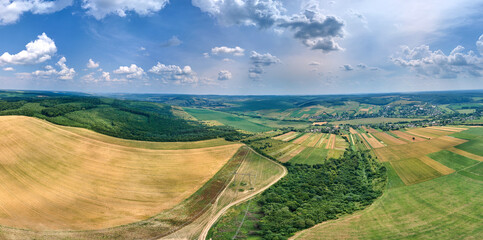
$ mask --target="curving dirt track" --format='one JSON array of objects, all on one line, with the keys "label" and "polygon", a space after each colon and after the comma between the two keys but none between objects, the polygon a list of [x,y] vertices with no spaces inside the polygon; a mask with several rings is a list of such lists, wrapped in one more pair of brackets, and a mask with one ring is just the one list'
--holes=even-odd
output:
[{"label": "curving dirt track", "polygon": [[[242,198],[231,203],[223,208],[206,224],[198,238],[198,240],[205,240],[207,237],[208,233],[211,228],[222,215],[231,207],[237,205],[246,201],[261,193],[277,182],[282,178],[287,175],[287,171],[285,167],[284,167],[280,164],[276,162],[275,162],[277,165],[283,169],[283,174],[281,175],[277,178],[264,187]],[[263,156],[254,151],[258,155],[263,157]]]}]

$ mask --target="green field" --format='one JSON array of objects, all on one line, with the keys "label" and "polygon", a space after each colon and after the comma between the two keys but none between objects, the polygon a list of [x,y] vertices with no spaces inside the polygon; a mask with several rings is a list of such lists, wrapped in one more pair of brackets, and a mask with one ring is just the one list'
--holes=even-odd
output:
[{"label": "green field", "polygon": [[389,181],[388,188],[382,197],[366,210],[344,217],[339,220],[331,221],[302,232],[294,239],[421,239],[476,239],[483,234],[481,207],[483,203],[483,194],[481,190],[483,186],[483,182],[456,173],[444,176],[421,183],[402,187],[395,175],[389,169],[388,174]]},{"label": "green field", "polygon": [[202,121],[207,120],[215,120],[225,125],[233,127],[239,129],[251,132],[263,132],[272,130],[272,128],[265,126],[261,124],[255,123],[238,116],[228,113],[210,110],[206,109],[184,108],[185,111],[197,119]]},{"label": "green field", "polygon": [[328,149],[325,149],[308,147],[305,149],[290,160],[289,162],[295,164],[299,163],[300,164],[308,164],[310,165],[319,164],[323,163],[326,159],[329,151]]},{"label": "green field", "polygon": [[443,164],[452,169],[457,170],[457,171],[470,166],[474,165],[479,162],[476,160],[471,159],[457,154],[446,150],[441,151],[429,154],[427,155],[431,158]]},{"label": "green field", "polygon": [[419,121],[423,119],[402,118],[387,118],[379,117],[377,118],[366,118],[349,120],[341,121],[335,121],[330,123],[335,124],[372,124],[385,123],[389,123],[404,122]]},{"label": "green field", "polygon": [[424,163],[420,160],[416,158],[407,159],[398,161],[392,161],[391,164],[400,177],[403,182],[407,185],[413,184],[428,180],[442,175],[440,173]]},{"label": "green field", "polygon": [[480,156],[483,156],[483,139],[482,137],[478,137],[478,138],[473,139],[465,143],[464,143],[454,147]]}]

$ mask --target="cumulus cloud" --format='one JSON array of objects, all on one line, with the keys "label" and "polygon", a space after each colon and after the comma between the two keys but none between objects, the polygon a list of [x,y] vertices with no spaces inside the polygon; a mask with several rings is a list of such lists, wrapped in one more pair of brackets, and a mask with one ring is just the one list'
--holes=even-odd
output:
[{"label": "cumulus cloud", "polygon": [[280,2],[272,0],[226,0],[222,1],[218,0],[192,0],[192,4],[212,16],[217,18],[220,23],[226,25],[231,25],[236,24],[257,26],[263,28],[267,28],[273,26],[275,23],[282,15],[285,10]]},{"label": "cumulus cloud", "polygon": [[338,18],[334,16],[326,16],[321,13],[317,3],[311,2],[302,13],[289,16],[285,14],[286,11],[280,1],[272,0],[192,0],[193,5],[214,17],[221,23],[227,25],[239,24],[244,25],[251,25],[263,28],[275,27],[279,30],[285,29],[289,29],[295,32],[294,37],[300,40],[303,44],[312,49],[326,52],[342,50],[336,41],[337,38],[343,38],[343,32],[344,23]]},{"label": "cumulus cloud", "polygon": [[124,82],[128,81],[124,78],[111,78],[111,74],[108,72],[100,71],[102,72],[96,71],[98,72],[92,72],[81,77],[83,78],[81,78],[84,82],[93,83],[101,83],[120,82]]},{"label": "cumulus cloud", "polygon": [[221,70],[218,74],[218,80],[228,80],[232,78],[232,73],[226,70]]},{"label": "cumulus cloud", "polygon": [[356,68],[362,69],[366,69],[367,67],[368,66],[362,63],[361,63],[356,65],[358,67]]},{"label": "cumulus cloud", "polygon": [[182,69],[180,66],[174,65],[165,65],[158,62],[157,65],[153,66],[149,71],[149,72],[160,76],[162,80],[167,81],[174,81],[177,83],[196,83],[198,82],[198,78],[196,73],[192,70],[190,66],[184,66]]},{"label": "cumulus cloud", "polygon": [[110,14],[117,15],[121,17],[125,17],[127,12],[134,12],[140,15],[148,15],[158,11],[164,8],[169,2],[169,0],[118,0],[114,1],[100,0],[82,0],[82,7],[87,10],[87,14],[91,15],[97,19],[101,19]]},{"label": "cumulus cloud", "polygon": [[44,77],[55,76],[59,79],[66,80],[70,80],[74,77],[76,72],[75,72],[74,68],[70,68],[66,65],[66,61],[67,61],[65,57],[62,57],[57,63],[56,65],[60,68],[60,70],[56,70],[55,68],[50,65],[46,65],[45,70],[38,70],[32,73],[32,75],[40,77]]},{"label": "cumulus cloud", "polygon": [[480,55],[482,55],[483,57],[483,33],[479,38],[477,42],[476,41],[477,48],[480,53]]},{"label": "cumulus cloud", "polygon": [[320,63],[315,61],[313,61],[308,64],[311,66],[316,66],[320,65]]},{"label": "cumulus cloud", "polygon": [[110,73],[108,72],[102,72],[102,78],[106,81],[111,81]]},{"label": "cumulus cloud", "polygon": [[237,56],[243,56],[245,51],[244,49],[237,46],[233,48],[228,47],[224,46],[220,46],[222,47],[215,47],[211,49],[211,53],[214,55],[221,55],[221,54]]},{"label": "cumulus cloud", "polygon": [[3,68],[3,71],[14,71],[14,68],[12,67],[7,67]]},{"label": "cumulus cloud", "polygon": [[278,63],[281,61],[277,57],[273,56],[269,53],[264,54],[260,54],[254,51],[252,51],[250,55],[250,61],[251,65],[249,69],[249,78],[253,79],[254,80],[259,80],[261,76],[265,71],[264,68]]},{"label": "cumulus cloud", "polygon": [[355,69],[351,66],[352,65],[347,64],[344,65],[340,67],[345,71],[351,71]]},{"label": "cumulus cloud", "polygon": [[483,59],[479,57],[472,51],[464,52],[464,47],[458,46],[454,49],[453,49],[449,55],[444,54],[442,50],[431,51],[429,45],[421,45],[421,46],[413,48],[406,46],[401,46],[401,51],[390,60],[397,65],[410,69],[420,75],[443,78],[455,78],[460,75],[481,76],[481,72],[483,68]]},{"label": "cumulus cloud", "polygon": [[89,58],[87,65],[86,63],[87,68],[94,69],[94,68],[98,68],[100,64],[98,63],[100,62],[95,62],[94,60],[90,59]]},{"label": "cumulus cloud", "polygon": [[48,37],[45,33],[41,33],[35,41],[30,42],[26,45],[26,49],[16,54],[11,54],[7,52],[3,53],[0,57],[0,65],[11,64],[16,65],[35,64],[43,62],[48,60],[56,53],[57,49],[55,44],[53,40]]},{"label": "cumulus cloud", "polygon": [[129,66],[121,66],[117,69],[112,72],[116,74],[126,75],[126,78],[131,79],[141,79],[145,74],[144,70],[140,67],[139,68],[136,64],[132,64]]},{"label": "cumulus cloud", "polygon": [[168,40],[162,43],[161,42],[161,47],[167,47],[178,46],[182,44],[182,42],[178,37],[174,36],[172,37]]},{"label": "cumulus cloud", "polygon": [[334,16],[325,16],[321,14],[317,4],[313,4],[306,9],[303,13],[284,19],[279,26],[291,29],[295,32],[294,37],[299,40],[305,45],[314,50],[321,50],[324,52],[343,50],[338,44],[335,39],[344,37],[344,33],[343,29],[344,25],[343,21]]},{"label": "cumulus cloud", "polygon": [[64,8],[71,5],[73,1],[71,0],[44,1],[42,0],[0,0],[0,25],[4,25],[11,24],[17,22],[21,15],[27,12],[31,12],[33,14],[46,14],[51,13],[62,10]]}]

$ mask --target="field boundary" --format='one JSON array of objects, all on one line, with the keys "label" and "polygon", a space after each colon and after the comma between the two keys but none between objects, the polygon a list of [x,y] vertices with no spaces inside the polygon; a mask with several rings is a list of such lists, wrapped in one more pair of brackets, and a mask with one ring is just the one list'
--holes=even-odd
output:
[{"label": "field boundary", "polygon": [[202,232],[198,238],[198,240],[206,240],[208,233],[211,228],[216,222],[227,210],[233,206],[240,204],[251,199],[260,193],[261,193],[270,187],[288,174],[287,170],[283,165],[264,156],[255,151],[251,148],[247,146],[248,148],[256,154],[274,163],[278,166],[282,168],[283,172],[283,173],[270,183],[268,184],[264,187],[243,198],[229,204],[219,211],[205,226]]}]

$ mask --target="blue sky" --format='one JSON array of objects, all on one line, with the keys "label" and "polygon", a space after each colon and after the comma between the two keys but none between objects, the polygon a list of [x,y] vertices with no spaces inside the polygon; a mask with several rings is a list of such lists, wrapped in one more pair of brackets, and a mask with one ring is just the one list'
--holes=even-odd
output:
[{"label": "blue sky", "polygon": [[46,1],[42,0],[0,0],[0,89],[60,90],[90,92],[132,92],[210,94],[325,94],[470,89],[483,89],[483,1],[322,1],[266,0],[73,0]]}]

